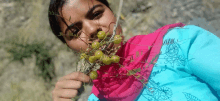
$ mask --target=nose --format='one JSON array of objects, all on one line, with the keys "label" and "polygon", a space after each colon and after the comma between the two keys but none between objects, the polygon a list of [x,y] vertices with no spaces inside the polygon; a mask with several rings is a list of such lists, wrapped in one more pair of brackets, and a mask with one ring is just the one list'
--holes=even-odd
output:
[{"label": "nose", "polygon": [[100,29],[99,26],[97,22],[93,21],[89,20],[91,21],[88,20],[84,21],[83,27],[84,25],[84,31],[87,36],[88,36],[90,41],[94,41],[95,40],[96,41],[100,41],[97,36],[98,31],[101,31],[101,27]]}]

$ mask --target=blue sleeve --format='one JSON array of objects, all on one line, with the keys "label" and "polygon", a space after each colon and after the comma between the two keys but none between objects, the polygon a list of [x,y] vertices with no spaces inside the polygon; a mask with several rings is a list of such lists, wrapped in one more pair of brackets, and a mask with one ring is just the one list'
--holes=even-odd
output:
[{"label": "blue sleeve", "polygon": [[[186,63],[187,66],[184,66],[184,70],[188,73],[193,75],[199,79],[201,79],[201,82],[203,82],[207,84],[213,89],[213,93],[217,93],[215,95],[219,100],[220,96],[220,38],[215,35],[212,33],[206,30],[201,28],[194,25],[187,25],[182,28],[178,28],[172,29],[172,33],[179,33],[177,34],[172,34],[172,37],[177,38],[180,46],[179,46],[184,55],[184,57],[186,57],[188,61]],[[89,97],[88,101],[101,101],[93,94],[92,93]],[[144,97],[144,93],[142,92],[136,101],[143,101],[148,99]],[[187,81],[183,83],[191,83],[186,80]],[[177,99],[180,96],[176,96]],[[147,91],[149,90],[145,89],[143,89]],[[203,88],[200,89],[203,90]],[[160,81],[159,79],[158,82]]]},{"label": "blue sleeve", "polygon": [[199,27],[192,25],[188,25],[184,27],[189,29],[184,33],[182,34],[188,34],[187,37],[190,38],[189,45],[188,43],[188,48],[186,52],[188,53],[188,65],[190,74],[194,75],[200,79],[208,84],[213,89],[216,94],[216,95],[219,99],[220,95],[220,38],[215,35],[212,33]]},{"label": "blue sleeve", "polygon": [[100,101],[99,98],[97,98],[93,93],[89,96],[88,101]]},{"label": "blue sleeve", "polygon": [[170,29],[164,37],[163,42],[161,49],[161,53],[155,66],[154,66],[146,86],[139,95],[135,101],[161,101],[164,99],[171,101],[218,101],[220,94],[220,38],[209,32],[199,27],[192,25],[187,25],[183,27],[177,27]]}]

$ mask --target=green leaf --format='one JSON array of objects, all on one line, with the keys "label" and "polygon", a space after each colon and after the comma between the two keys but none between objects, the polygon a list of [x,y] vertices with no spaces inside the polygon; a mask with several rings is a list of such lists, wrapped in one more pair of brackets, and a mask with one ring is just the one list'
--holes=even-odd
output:
[{"label": "green leaf", "polygon": [[139,81],[141,81],[142,82],[143,84],[145,80],[143,79]]},{"label": "green leaf", "polygon": [[61,34],[57,36],[63,36],[63,33],[62,32],[58,33]]},{"label": "green leaf", "polygon": [[144,82],[145,86],[148,82]]},{"label": "green leaf", "polygon": [[130,62],[133,62],[134,60],[132,55],[130,58]]},{"label": "green leaf", "polygon": [[139,57],[139,52],[137,50],[136,55],[136,57]]},{"label": "green leaf", "polygon": [[135,73],[135,71],[131,70],[129,70],[128,73],[129,77],[130,75],[134,75]]},{"label": "green leaf", "polygon": [[135,77],[140,78],[141,75],[138,75]]},{"label": "green leaf", "polygon": [[71,20],[71,16],[70,15],[69,22]]},{"label": "green leaf", "polygon": [[137,68],[139,69],[134,69],[135,72],[140,72],[141,70],[141,68]]},{"label": "green leaf", "polygon": [[137,74],[136,73],[141,71],[141,69],[139,68],[137,69],[129,70],[128,73],[129,77],[131,75]]}]

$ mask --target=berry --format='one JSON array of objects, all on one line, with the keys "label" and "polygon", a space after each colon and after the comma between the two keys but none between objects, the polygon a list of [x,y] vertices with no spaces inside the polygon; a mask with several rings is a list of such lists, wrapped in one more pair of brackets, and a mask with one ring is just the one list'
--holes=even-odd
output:
[{"label": "berry", "polygon": [[103,52],[101,50],[97,50],[95,53],[96,58],[99,59],[103,56]]},{"label": "berry", "polygon": [[84,53],[82,53],[80,59],[83,59],[89,57]]},{"label": "berry", "polygon": [[92,44],[92,48],[95,49],[99,48],[99,42],[93,42]]},{"label": "berry", "polygon": [[106,65],[112,64],[111,63],[111,59],[107,56],[106,55],[102,57],[101,61]]},{"label": "berry", "polygon": [[97,58],[95,56],[91,56],[90,55],[89,60],[90,63],[94,63],[95,62]]},{"label": "berry", "polygon": [[104,31],[99,31],[97,35],[99,39],[104,39],[106,35]]},{"label": "berry", "polygon": [[114,44],[119,44],[121,42],[122,38],[120,35],[115,35],[114,38]]},{"label": "berry", "polygon": [[98,75],[97,71],[91,71],[89,75],[92,80],[96,79],[98,76]]},{"label": "berry", "polygon": [[113,55],[111,58],[111,59],[114,63],[118,63],[120,61],[120,57],[116,55]]},{"label": "berry", "polygon": [[99,45],[102,46],[106,44],[108,42],[104,41]]}]

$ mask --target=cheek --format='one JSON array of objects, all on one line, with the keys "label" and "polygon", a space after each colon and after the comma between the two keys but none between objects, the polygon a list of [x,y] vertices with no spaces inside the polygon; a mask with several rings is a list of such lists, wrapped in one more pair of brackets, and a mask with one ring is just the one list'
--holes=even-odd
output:
[{"label": "cheek", "polygon": [[81,47],[84,51],[87,47],[87,44],[81,40],[79,39],[75,40],[72,40],[67,42],[67,43],[70,49],[71,48],[73,50],[80,51]]},{"label": "cheek", "polygon": [[113,12],[109,11],[111,10],[105,10],[107,11],[103,14],[108,17],[106,17],[106,18],[111,21],[115,21],[116,20],[114,15]]},{"label": "cheek", "polygon": [[108,10],[103,13],[103,17],[99,20],[100,25],[106,28],[105,31],[110,31],[108,32],[112,33],[115,22],[116,24],[116,19],[113,13],[109,10]]}]

